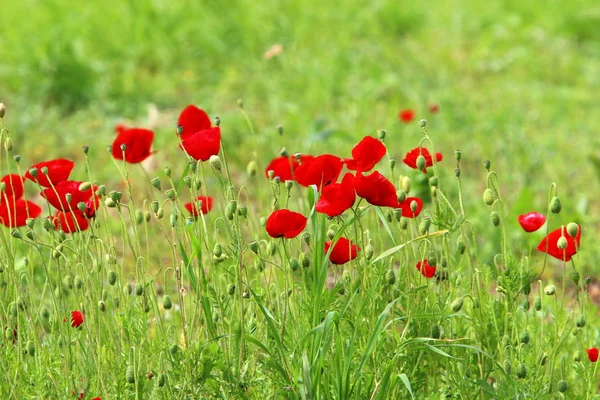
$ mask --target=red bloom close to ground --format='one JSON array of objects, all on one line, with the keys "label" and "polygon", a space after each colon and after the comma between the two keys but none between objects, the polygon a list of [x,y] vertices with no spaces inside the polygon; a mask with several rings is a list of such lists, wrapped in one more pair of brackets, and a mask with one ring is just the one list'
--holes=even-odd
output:
[{"label": "red bloom close to ground", "polygon": [[427,260],[420,260],[416,265],[416,267],[425,278],[431,278],[435,275],[436,271],[436,267],[430,265]]},{"label": "red bloom close to ground", "polygon": [[84,314],[80,311],[76,310],[71,312],[71,326],[77,328],[81,326],[83,324],[84,320]]},{"label": "red bloom close to ground", "polygon": [[19,199],[23,196],[24,192],[23,182],[24,178],[19,175],[15,174],[10,174],[3,177],[0,181],[5,184],[5,188],[0,197],[0,204],[8,198],[9,199],[15,200]]},{"label": "red bloom close to ground", "polygon": [[213,155],[218,155],[220,148],[221,134],[219,126],[199,131],[185,139],[180,146],[188,154],[196,160],[206,161]]},{"label": "red bloom close to ground", "polygon": [[76,211],[70,212],[58,211],[52,219],[53,224],[55,228],[61,230],[66,233],[73,233],[79,231],[86,231],[89,227],[89,223],[85,216],[78,210],[74,210]]},{"label": "red bloom close to ground", "polygon": [[[417,163],[417,159],[421,154],[425,158],[426,164],[426,168],[422,171],[426,173],[427,167],[433,166],[433,158],[426,147],[417,147],[408,152],[407,153],[403,161],[406,165],[414,169],[418,169]],[[442,154],[438,152],[435,155],[435,159],[436,163],[441,162],[443,158]]]},{"label": "red bloom close to ground", "polygon": [[266,221],[266,230],[269,235],[274,238],[293,238],[299,235],[306,226],[307,222],[307,218],[302,215],[302,214],[285,209],[281,209],[273,212]]},{"label": "red bloom close to ground", "polygon": [[522,228],[527,232],[532,232],[536,231],[542,227],[546,221],[546,216],[542,214],[535,212],[530,212],[526,214],[522,214],[518,216],[518,221]]},{"label": "red bloom close to ground", "polygon": [[318,212],[323,213],[331,217],[339,216],[340,215],[354,205],[356,197],[354,186],[354,175],[350,173],[346,173],[342,179],[341,183],[334,183],[323,188],[323,189],[318,201],[315,206],[315,210]]},{"label": "red bloom close to ground", "polygon": [[[402,216],[408,218],[413,218],[418,217],[423,207],[423,202],[420,198],[414,197],[407,197],[401,204],[400,202],[398,207],[402,209]],[[411,206],[413,202],[417,205],[414,212],[412,211]]]},{"label": "red bloom close to ground", "polygon": [[[357,245],[352,243],[348,238],[340,237],[338,241],[335,244],[329,256],[329,260],[334,264],[339,265],[344,264],[356,258],[357,254],[360,249]],[[326,242],[324,245],[324,250],[326,254],[328,252],[333,242]]]},{"label": "red bloom close to ground", "polygon": [[586,349],[586,350],[588,357],[589,360],[594,363],[597,362],[599,355],[599,349],[597,348],[588,348],[590,349]]},{"label": "red bloom close to ground", "polygon": [[202,214],[206,214],[212,209],[213,203],[213,198],[209,196],[200,196],[193,202],[189,202],[184,205],[185,207],[192,216],[196,217],[199,215],[197,206],[201,203],[200,210]]},{"label": "red bloom close to ground", "polygon": [[[570,261],[572,256],[576,254],[580,245],[581,227],[579,226],[578,232],[575,238],[572,238],[567,232],[566,228],[559,228],[549,233],[540,243],[536,249],[542,252],[546,252],[550,255],[558,259],[566,262]],[[562,249],[558,249],[558,241],[561,236],[564,236],[567,242],[566,248]]]},{"label": "red bloom close to ground", "polygon": [[295,171],[295,180],[302,186],[307,187],[311,185],[315,185],[320,188],[336,182],[340,174],[344,164],[340,158],[329,154],[324,154],[302,163]]},{"label": "red bloom close to ground", "polygon": [[154,137],[154,132],[150,130],[138,128],[126,128],[119,124],[116,128],[118,134],[112,145],[112,156],[118,160],[123,160],[123,152],[121,148],[122,144],[126,146],[124,153],[124,160],[129,163],[138,163],[144,160],[152,154],[151,148]]},{"label": "red bloom close to ground", "polygon": [[399,119],[403,122],[408,124],[409,123],[413,120],[415,116],[415,112],[413,110],[409,109],[404,109],[406,110],[401,110],[398,115]]},{"label": "red bloom close to ground", "polygon": [[438,104],[431,104],[429,107],[429,111],[431,114],[435,114],[438,113],[440,108]]},{"label": "red bloom close to ground", "polygon": [[[94,193],[97,188],[98,187],[94,186],[87,190],[81,191],[78,189],[83,182],[69,180],[67,181],[60,182],[53,187],[45,189],[41,192],[41,196],[45,198],[53,207],[59,210],[65,211],[78,210],[77,206],[80,201],[85,203],[93,197],[91,196],[97,197]],[[67,199],[67,194],[70,194],[71,198],[70,203]]]},{"label": "red bloom close to ground", "polygon": [[[74,166],[74,162],[66,159],[57,159],[49,161],[43,162],[31,166],[25,175],[26,178],[34,182],[37,182],[40,186],[49,187],[63,181],[67,180]],[[37,175],[34,179],[30,172],[32,168],[37,168]],[[46,175],[42,171],[45,166],[48,170]]]},{"label": "red bloom close to ground", "polygon": [[0,203],[0,223],[7,227],[12,228],[25,226],[27,218],[36,218],[41,214],[42,210],[38,205],[30,201],[27,201],[23,199],[18,199],[16,200],[11,199]]},{"label": "red bloom close to ground", "polygon": [[370,136],[365,136],[352,150],[352,158],[344,160],[346,167],[350,170],[366,172],[371,170],[381,159],[386,153],[386,149],[383,143],[379,140]]},{"label": "red bloom close to ground", "polygon": [[296,169],[302,164],[310,160],[314,159],[314,156],[308,155],[300,155],[300,162],[293,156],[281,156],[274,159],[268,165],[265,170],[265,175],[268,179],[268,171],[272,170],[274,173],[274,177],[279,177],[282,182],[284,182],[287,180],[294,180],[294,174]]},{"label": "red bloom close to ground", "polygon": [[372,205],[388,207],[399,207],[400,205],[397,198],[395,187],[387,178],[377,171],[375,171],[368,175],[364,175],[360,172],[356,172],[355,185],[356,193]]},{"label": "red bloom close to ground", "polygon": [[182,142],[196,133],[205,130],[210,129],[212,126],[211,120],[205,111],[193,105],[188,105],[181,113],[178,119],[178,126],[180,126],[182,130],[180,135]]}]

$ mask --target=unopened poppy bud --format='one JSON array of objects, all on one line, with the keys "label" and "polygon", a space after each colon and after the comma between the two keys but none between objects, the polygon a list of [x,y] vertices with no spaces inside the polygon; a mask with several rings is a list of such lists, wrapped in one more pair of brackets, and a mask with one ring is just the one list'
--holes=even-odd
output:
[{"label": "unopened poppy bud", "polygon": [[579,283],[580,279],[580,275],[579,273],[575,271],[576,272],[571,273],[571,278],[573,282],[577,285]]},{"label": "unopened poppy bud", "polygon": [[540,311],[542,307],[542,301],[540,296],[536,296],[534,300],[534,308],[536,311]]},{"label": "unopened poppy bud", "polygon": [[435,252],[431,251],[428,256],[427,261],[431,267],[433,267],[437,266],[437,258]]},{"label": "unopened poppy bud", "polygon": [[126,381],[130,384],[134,384],[135,382],[135,372],[133,367],[132,366],[128,366],[126,370]]},{"label": "unopened poppy bud", "polygon": [[116,207],[116,204],[112,198],[109,197],[105,199],[105,205],[110,208],[112,208]]},{"label": "unopened poppy bud", "polygon": [[68,202],[66,203],[71,203],[72,199],[72,194],[70,193],[66,193],[65,196],[65,200]]},{"label": "unopened poppy bud", "polygon": [[283,126],[284,125],[278,124],[276,128],[277,131],[280,136],[282,136],[284,132],[284,130]]},{"label": "unopened poppy bud", "polygon": [[221,171],[221,162],[220,157],[216,155],[212,155],[209,159],[209,163],[213,169],[214,169],[217,171]]},{"label": "unopened poppy bud", "polygon": [[170,215],[169,219],[171,227],[173,227],[177,224],[178,216],[178,215],[174,213]]},{"label": "unopened poppy bud", "polygon": [[503,368],[506,374],[508,375],[510,374],[512,369],[512,365],[509,359],[505,359],[503,363]]},{"label": "unopened poppy bud", "polygon": [[157,201],[152,201],[150,204],[151,210],[155,213],[157,212],[160,206],[159,202]]},{"label": "unopened poppy bud", "polygon": [[310,234],[308,232],[304,232],[301,237],[302,240],[308,245],[310,245]]},{"label": "unopened poppy bud", "polygon": [[27,354],[34,358],[35,355],[35,346],[32,340],[28,340],[26,344]]},{"label": "unopened poppy bud", "polygon": [[79,186],[79,191],[82,192],[89,190],[93,187],[92,186],[91,182],[82,182]]},{"label": "unopened poppy bud", "polygon": [[374,250],[373,246],[369,243],[365,248],[365,256],[368,261],[371,260],[374,254]]},{"label": "unopened poppy bud", "polygon": [[420,171],[424,171],[426,167],[426,160],[424,156],[423,155],[419,155],[416,160],[416,163],[417,167]]},{"label": "unopened poppy bud", "polygon": [[558,249],[563,250],[567,247],[568,243],[566,237],[562,236],[561,235],[557,241],[557,245]]},{"label": "unopened poppy bud", "polygon": [[464,254],[464,253],[466,249],[465,239],[464,239],[463,235],[460,235],[457,240],[457,249],[459,253],[460,254]]},{"label": "unopened poppy bud", "polygon": [[311,261],[309,257],[306,253],[301,253],[299,257],[299,261],[302,267],[304,268],[308,268],[310,265]]},{"label": "unopened poppy bud", "polygon": [[264,227],[265,227],[267,219],[266,217],[260,217],[259,221],[261,226]]},{"label": "unopened poppy bud", "polygon": [[455,176],[458,178],[460,178],[461,174],[461,170],[459,169],[455,169]]},{"label": "unopened poppy bud", "polygon": [[98,301],[98,306],[100,310],[100,311],[105,312],[106,308],[106,305],[104,301],[103,300],[99,300],[101,301]]},{"label": "unopened poppy bud", "polygon": [[15,229],[14,228],[11,232],[11,236],[17,239],[21,239],[22,237],[22,236],[19,230]]},{"label": "unopened poppy bud", "polygon": [[390,285],[394,285],[396,281],[396,276],[393,270],[392,269],[388,269],[390,270],[387,270],[385,276],[386,282]]},{"label": "unopened poppy bud", "polygon": [[418,203],[414,200],[410,202],[410,209],[413,214],[417,211],[418,207]]},{"label": "unopened poppy bud", "polygon": [[455,153],[455,157],[457,162],[460,162],[461,160],[461,156],[462,154],[460,150],[456,150]]},{"label": "unopened poppy bud", "polygon": [[464,302],[464,298],[462,297],[458,297],[458,298],[454,300],[451,304],[451,308],[453,312],[458,312],[462,309]]},{"label": "unopened poppy bud", "polygon": [[279,152],[280,156],[287,157],[288,157],[288,152],[286,148],[284,147],[282,147]]},{"label": "unopened poppy bud", "polygon": [[576,326],[579,328],[583,328],[586,324],[586,320],[584,316],[585,315],[580,315],[576,322]]},{"label": "unopened poppy bud", "polygon": [[579,227],[576,223],[572,222],[571,222],[567,224],[567,233],[573,238],[575,238],[579,232]]},{"label": "unopened poppy bud", "polygon": [[396,164],[396,160],[391,158],[389,160],[389,165],[391,170],[393,170],[394,169]]},{"label": "unopened poppy bud", "polygon": [[235,294],[236,286],[233,284],[228,284],[227,289],[228,294],[231,296]]},{"label": "unopened poppy bud", "polygon": [[76,289],[81,289],[83,285],[83,280],[81,276],[77,275],[74,280],[74,285]]},{"label": "unopened poppy bud", "polygon": [[326,233],[327,236],[330,241],[335,237],[335,231],[333,229],[329,229]]},{"label": "unopened poppy bud", "polygon": [[420,121],[419,119],[419,123],[418,121],[420,127],[422,128],[426,128],[427,122],[425,119],[421,119]]},{"label": "unopened poppy bud", "polygon": [[293,187],[294,182],[291,180],[286,180],[285,182],[285,186],[288,191]]},{"label": "unopened poppy bud", "polygon": [[6,151],[8,152],[12,151],[14,147],[12,139],[9,137],[8,136],[5,140],[4,146]]},{"label": "unopened poppy bud", "polygon": [[411,186],[411,181],[409,177],[407,176],[403,176],[400,180],[400,188],[407,194],[411,193],[410,192]]},{"label": "unopened poppy bud", "polygon": [[434,324],[432,327],[431,336],[433,339],[439,339],[441,336],[441,330],[439,325],[438,324]]},{"label": "unopened poppy bud", "polygon": [[237,204],[238,203],[234,201],[230,201],[226,207],[225,212],[227,219],[232,220],[233,220],[235,212],[236,212]]},{"label": "unopened poppy bud", "polygon": [[27,238],[33,241],[35,239],[35,235],[33,231],[31,229],[27,229],[25,233]]},{"label": "unopened poppy bud", "polygon": [[170,200],[175,200],[176,196],[176,192],[173,189],[169,189],[165,191],[165,196]]},{"label": "unopened poppy bud", "polygon": [[405,201],[407,197],[407,193],[403,190],[401,190],[397,192],[397,196],[398,202],[402,203],[403,202]]},{"label": "unopened poppy bud", "polygon": [[50,231],[53,227],[52,223],[50,222],[49,218],[42,218],[41,223],[42,223],[42,227],[47,231]]},{"label": "unopened poppy bud", "polygon": [[274,170],[268,170],[267,172],[268,178],[272,180],[273,179],[275,175],[273,174],[275,174]]},{"label": "unopened poppy bud", "polygon": [[110,271],[108,274],[108,282],[111,286],[115,285],[117,279],[117,275],[115,271]]},{"label": "unopened poppy bud", "polygon": [[77,203],[77,208],[80,212],[84,213],[86,209],[86,203],[82,201]]},{"label": "unopened poppy bud", "polygon": [[403,217],[402,217],[399,222],[400,223],[400,227],[402,230],[406,230],[408,227],[408,219]]},{"label": "unopened poppy bud", "polygon": [[156,218],[161,220],[164,215],[164,211],[162,207],[161,207],[157,210],[156,214]]},{"label": "unopened poppy bud", "polygon": [[573,360],[577,362],[580,362],[582,358],[581,356],[581,352],[580,351],[576,351],[573,355]]},{"label": "unopened poppy bud", "polygon": [[437,176],[431,176],[433,177],[429,178],[429,182],[431,186],[437,187],[439,183],[439,180]]},{"label": "unopened poppy bud", "polygon": [[431,221],[430,218],[423,218],[419,225],[419,231],[422,236],[428,232],[431,225]]},{"label": "unopened poppy bud", "polygon": [[6,111],[6,107],[4,103],[0,103],[0,119],[4,118]]},{"label": "unopened poppy bud", "polygon": [[26,221],[26,226],[32,230],[35,224],[35,219],[33,218],[27,218]]},{"label": "unopened poppy bud", "polygon": [[163,298],[163,306],[165,310],[168,310],[172,308],[172,301],[169,295],[165,295]]},{"label": "unopened poppy bud", "polygon": [[528,331],[526,330],[522,332],[520,336],[520,343],[524,344],[528,344],[530,340],[530,335]]},{"label": "unopened poppy bud", "polygon": [[140,223],[144,222],[144,216],[142,211],[140,210],[135,210],[135,215],[136,223],[138,224],[142,224]]},{"label": "unopened poppy bud", "polygon": [[558,196],[554,196],[551,200],[550,204],[550,208],[552,213],[557,214],[562,210],[562,205],[560,200]]},{"label": "unopened poppy bud", "polygon": [[122,197],[122,193],[118,191],[114,191],[114,190],[109,193],[109,197],[116,203],[119,203]]},{"label": "unopened poppy bud", "polygon": [[152,187],[153,186],[158,189],[161,190],[161,182],[159,178],[157,177],[153,178],[151,180]]},{"label": "unopened poppy bud", "polygon": [[298,260],[295,258],[291,257],[289,260],[289,264],[292,271],[296,271],[300,268],[300,264]]},{"label": "unopened poppy bud", "polygon": [[488,188],[484,190],[483,196],[483,200],[486,205],[490,206],[494,203],[495,199],[495,195],[492,189]]},{"label": "unopened poppy bud", "polygon": [[97,190],[96,193],[97,196],[104,196],[106,193],[106,186],[104,185],[100,185]]},{"label": "unopened poppy bud", "polygon": [[258,254],[259,248],[259,244],[255,241],[252,242],[248,244],[250,245],[248,245],[252,252],[255,252],[253,253]]},{"label": "unopened poppy bud", "polygon": [[18,164],[20,161],[21,156],[20,155],[16,155],[14,156],[13,157],[14,161]]},{"label": "unopened poppy bud", "polygon": [[222,247],[220,243],[215,243],[213,250],[213,255],[216,257],[221,257],[222,253]]},{"label": "unopened poppy bud", "polygon": [[144,292],[144,287],[142,283],[138,283],[137,285],[136,283],[135,291],[137,296],[142,296]]},{"label": "unopened poppy bud", "polygon": [[483,162],[483,166],[484,164],[485,169],[489,171],[491,167],[491,162],[490,160],[486,160]]},{"label": "unopened poppy bud", "polygon": [[402,210],[400,209],[393,209],[392,214],[393,212],[394,219],[399,222],[402,216]]},{"label": "unopened poppy bud", "polygon": [[383,141],[385,139],[387,132],[386,130],[380,129],[382,130],[378,130],[377,132],[379,140]]},{"label": "unopened poppy bud", "polygon": [[273,242],[269,242],[267,246],[267,253],[272,256],[273,255],[276,253],[277,249],[276,244]]},{"label": "unopened poppy bud", "polygon": [[240,206],[238,210],[238,215],[242,216],[244,218],[248,217],[247,216],[248,209],[247,206]]},{"label": "unopened poppy bud", "polygon": [[493,225],[497,227],[500,224],[501,218],[498,212],[494,211],[492,211],[490,215],[490,219]]},{"label": "unopened poppy bud", "polygon": [[559,381],[557,387],[559,392],[564,393],[568,391],[568,387],[569,387],[568,383],[564,380],[560,380],[562,381]]},{"label": "unopened poppy bud", "polygon": [[258,271],[260,272],[264,271],[264,270],[266,266],[263,260],[261,259],[260,259],[255,262],[255,265]]},{"label": "unopened poppy bud", "polygon": [[544,290],[545,294],[550,296],[555,294],[556,290],[556,286],[554,285],[549,285],[544,288]]},{"label": "unopened poppy bud", "polygon": [[83,148],[82,149],[83,153],[87,155],[89,151],[89,146],[85,145],[81,147]]},{"label": "unopened poppy bud", "polygon": [[522,363],[518,366],[517,370],[516,375],[519,379],[523,379],[527,377],[527,371],[526,367],[524,363]]}]

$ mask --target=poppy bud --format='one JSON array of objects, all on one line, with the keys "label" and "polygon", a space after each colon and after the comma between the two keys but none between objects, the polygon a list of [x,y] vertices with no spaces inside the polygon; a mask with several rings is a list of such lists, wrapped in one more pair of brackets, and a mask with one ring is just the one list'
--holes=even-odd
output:
[{"label": "poppy bud", "polygon": [[34,239],[35,241],[35,236],[34,232],[30,229],[27,229],[26,232],[27,239],[28,238],[33,241]]},{"label": "poppy bud", "polygon": [[524,344],[528,344],[530,340],[530,335],[528,331],[526,330],[522,332],[520,336],[520,343]]},{"label": "poppy bud", "polygon": [[236,286],[233,284],[228,284],[227,289],[228,294],[231,296],[233,296],[235,293]]},{"label": "poppy bud", "polygon": [[117,279],[117,275],[115,271],[110,271],[108,274],[108,281],[111,286],[115,285]]},{"label": "poppy bud", "polygon": [[507,375],[509,375],[511,373],[512,367],[511,363],[509,359],[505,359],[503,365],[504,363],[504,370]]},{"label": "poppy bud", "polygon": [[252,160],[247,165],[246,170],[247,174],[251,177],[253,177],[256,175],[257,171],[257,166],[256,162]]},{"label": "poppy bud", "polygon": [[260,260],[255,261],[255,266],[259,272],[265,271],[264,270],[266,266],[263,260],[262,259],[258,259]]},{"label": "poppy bud", "polygon": [[217,171],[221,171],[221,161],[218,155],[211,155],[209,159],[209,163],[213,169],[214,169]]},{"label": "poppy bud", "polygon": [[8,152],[12,151],[14,147],[12,139],[9,137],[8,136],[5,140],[4,146],[6,151]]},{"label": "poppy bud", "polygon": [[221,244],[217,242],[218,243],[215,243],[213,250],[213,255],[216,257],[221,257],[222,253],[222,249]]},{"label": "poppy bud", "polygon": [[81,289],[83,285],[83,280],[81,276],[77,275],[74,280],[74,285],[76,289]]},{"label": "poppy bud", "polygon": [[534,300],[534,308],[536,311],[540,311],[542,307],[542,302],[541,298],[542,297],[536,296]]},{"label": "poppy bud", "polygon": [[409,177],[407,176],[403,176],[400,180],[400,187],[406,194],[410,193],[411,185],[411,181]]},{"label": "poppy bud", "polygon": [[424,156],[423,155],[419,155],[416,160],[416,163],[417,167],[420,171],[424,171],[426,167],[426,161]]},{"label": "poppy bud", "polygon": [[396,281],[396,276],[393,270],[392,269],[388,269],[385,275],[386,282],[390,285],[394,285]]},{"label": "poppy bud", "polygon": [[491,161],[489,160],[485,160],[483,164],[484,164],[485,169],[489,171],[491,167]]},{"label": "poppy bud", "polygon": [[100,310],[100,311],[105,312],[106,308],[106,305],[104,301],[103,300],[99,300],[101,301],[98,301],[98,306]]},{"label": "poppy bud", "polygon": [[172,301],[169,295],[165,295],[163,298],[163,306],[165,310],[168,310],[172,308]]},{"label": "poppy bud", "polygon": [[579,227],[576,223],[570,222],[567,226],[567,233],[573,238],[575,238],[577,235],[579,231]]},{"label": "poppy bud", "polygon": [[144,288],[143,284],[139,283],[137,285],[136,283],[135,291],[137,296],[142,296],[144,292]]},{"label": "poppy bud", "polygon": [[439,183],[439,180],[437,176],[431,176],[433,177],[429,178],[429,184],[434,187],[437,187]]},{"label": "poppy bud", "polygon": [[395,159],[389,159],[389,165],[391,170],[393,170],[395,167],[396,163]]},{"label": "poppy bud", "polygon": [[554,295],[556,291],[556,286],[554,285],[549,285],[544,288],[544,290],[545,294],[551,296],[549,295]]},{"label": "poppy bud", "polygon": [[562,380],[558,382],[558,391],[562,393],[564,393],[568,391],[568,383],[564,380]]},{"label": "poppy bud", "polygon": [[490,219],[493,225],[497,227],[500,224],[501,218],[498,212],[494,211],[492,211],[490,215]]},{"label": "poppy bud", "polygon": [[421,235],[425,235],[428,232],[431,225],[431,220],[428,218],[423,218],[419,225],[419,231]]},{"label": "poppy bud", "polygon": [[539,363],[543,366],[546,365],[547,362],[549,357],[548,358],[548,354],[545,352],[544,352],[540,359]]},{"label": "poppy bud", "polygon": [[17,239],[21,239],[22,237],[22,236],[19,230],[15,229],[14,228],[11,232],[11,236]]},{"label": "poppy bud", "polygon": [[138,224],[142,224],[140,223],[144,222],[144,216],[142,211],[140,210],[135,210],[135,215],[137,225]]},{"label": "poppy bud", "polygon": [[301,237],[304,242],[308,245],[310,245],[310,234],[308,232],[304,232]]},{"label": "poppy bud", "polygon": [[77,203],[77,208],[80,212],[84,213],[86,209],[86,203],[82,201],[81,201]]},{"label": "poppy bud", "polygon": [[579,283],[580,279],[580,275],[577,271],[571,273],[571,278],[576,285]]},{"label": "poppy bud", "polygon": [[171,177],[171,172],[172,172],[170,168],[171,167],[165,166],[163,170],[165,174],[167,177]]},{"label": "poppy bud", "polygon": [[410,209],[413,214],[417,211],[418,207],[418,203],[414,200],[410,202]]},{"label": "poppy bud", "polygon": [[461,171],[460,169],[456,169],[455,171],[455,175],[458,179],[459,177],[460,179]]},{"label": "poppy bud", "polygon": [[232,220],[233,220],[235,212],[237,207],[237,203],[234,201],[230,201],[226,207],[225,212],[227,219]]},{"label": "poppy bud", "polygon": [[272,180],[273,179],[275,175],[275,171],[273,170],[268,170],[267,172],[268,178]]},{"label": "poppy bud", "polygon": [[242,216],[244,218],[248,217],[247,216],[248,209],[247,206],[240,206],[238,209],[238,215]]},{"label": "poppy bud", "polygon": [[560,200],[558,196],[554,196],[551,200],[550,204],[550,208],[552,212],[552,213],[557,214],[562,210],[562,205]]},{"label": "poppy bud", "polygon": [[418,123],[421,128],[426,128],[427,122],[425,119],[421,119]]},{"label": "poppy bud", "polygon": [[557,241],[557,245],[558,249],[564,250],[567,246],[568,244],[567,240],[565,236],[560,236],[558,240]]},{"label": "poppy bud", "polygon": [[457,240],[457,249],[460,254],[464,254],[466,247],[465,241],[463,235],[460,235]]},{"label": "poppy bud", "polygon": [[166,381],[166,374],[160,374],[158,379],[157,384],[159,387],[163,387],[165,385]]},{"label": "poppy bud", "polygon": [[6,111],[6,107],[4,103],[0,103],[0,119],[4,118]]},{"label": "poppy bud", "polygon": [[279,152],[280,156],[287,157],[288,157],[289,154],[288,153],[287,149],[284,147],[282,147]]},{"label": "poppy bud", "polygon": [[115,208],[116,206],[116,205],[115,201],[111,198],[110,197],[105,199],[105,205],[110,208]]},{"label": "poppy bud", "polygon": [[274,242],[269,242],[267,246],[267,253],[272,256],[273,255],[276,253],[277,249],[277,248]]},{"label": "poppy bud", "polygon": [[427,261],[431,267],[435,267],[437,264],[437,258],[434,252],[432,250],[429,254]]},{"label": "poppy bud", "polygon": [[97,196],[102,196],[106,194],[106,186],[104,185],[100,185],[97,190],[96,193]]},{"label": "poppy bud", "polygon": [[517,373],[516,374],[519,379],[523,379],[527,377],[527,370],[525,364],[521,363],[518,367],[517,369]]},{"label": "poppy bud", "polygon": [[408,219],[403,217],[402,217],[399,222],[400,222],[400,227],[402,230],[406,230],[408,227]]},{"label": "poppy bud", "polygon": [[483,194],[483,199],[485,204],[489,206],[493,204],[495,200],[495,196],[493,190],[489,188],[486,188]]},{"label": "poppy bud", "polygon": [[126,381],[131,384],[134,384],[135,382],[135,372],[133,367],[132,366],[128,366],[126,370]]},{"label": "poppy bud", "polygon": [[151,209],[154,213],[157,213],[158,209],[159,209],[160,205],[158,201],[153,201],[150,203]]},{"label": "poppy bud", "polygon": [[289,259],[289,264],[292,271],[296,271],[300,268],[300,264],[298,260],[297,259],[292,257],[292,258]]},{"label": "poppy bud", "polygon": [[576,326],[579,328],[583,328],[586,324],[586,320],[584,316],[585,315],[581,315],[577,320],[576,322]]},{"label": "poppy bud", "polygon": [[161,190],[161,182],[159,178],[157,177],[153,178],[151,180],[152,187],[153,186],[159,190]]},{"label": "poppy bud", "polygon": [[432,328],[431,337],[434,339],[439,339],[441,336],[441,330],[439,325],[438,324],[434,324]]},{"label": "poppy bud", "polygon": [[267,218],[265,217],[260,217],[259,221],[261,226],[263,227],[267,226],[266,225]]},{"label": "poppy bud", "polygon": [[293,183],[295,183],[291,180],[286,180],[285,182],[285,186],[288,191],[293,187]]},{"label": "poppy bud", "polygon": [[157,210],[156,214],[156,218],[161,220],[164,215],[164,211],[162,207],[161,207]]},{"label": "poppy bud", "polygon": [[383,141],[385,139],[387,132],[386,130],[380,129],[382,130],[378,130],[377,132],[379,140]]},{"label": "poppy bud", "polygon": [[301,253],[299,257],[299,259],[300,263],[303,268],[307,268],[309,267],[311,262],[309,256],[305,253]]},{"label": "poppy bud", "polygon": [[328,231],[326,233],[327,236],[330,241],[335,237],[335,231],[332,229],[328,229]]},{"label": "poppy bud", "polygon": [[397,192],[397,198],[399,203],[401,203],[405,201],[407,197],[407,195],[405,191],[403,190],[401,190]]},{"label": "poppy bud", "polygon": [[451,308],[453,312],[458,312],[461,310],[464,303],[464,298],[462,297],[458,297],[458,298],[454,300],[451,304]]},{"label": "poppy bud", "polygon": [[259,248],[259,244],[255,241],[252,242],[248,244],[249,248],[256,254],[258,254]]},{"label": "poppy bud", "polygon": [[35,346],[32,340],[28,340],[26,344],[27,352],[27,354],[33,357],[35,356]]},{"label": "poppy bud", "polygon": [[174,201],[176,197],[176,193],[173,189],[169,189],[165,191],[165,196],[170,200]]}]

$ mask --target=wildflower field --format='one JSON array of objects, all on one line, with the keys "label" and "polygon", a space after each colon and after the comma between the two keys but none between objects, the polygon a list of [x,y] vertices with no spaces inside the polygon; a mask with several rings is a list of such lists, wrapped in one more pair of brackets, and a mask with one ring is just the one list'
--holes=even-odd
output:
[{"label": "wildflower field", "polygon": [[413,3],[334,1],[316,7],[306,2],[218,2],[116,1],[92,2],[75,8],[66,0],[46,4],[29,0],[0,6],[0,395],[7,399],[592,399],[599,398],[600,303],[598,229],[600,154],[597,150],[600,115],[595,110],[600,100],[600,9],[594,1],[539,4],[508,1],[482,8],[479,1]]}]

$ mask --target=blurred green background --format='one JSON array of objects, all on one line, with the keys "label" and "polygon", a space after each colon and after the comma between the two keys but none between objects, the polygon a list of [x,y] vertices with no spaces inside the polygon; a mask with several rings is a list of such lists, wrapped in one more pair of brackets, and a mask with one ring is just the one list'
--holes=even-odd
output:
[{"label": "blurred green background", "polygon": [[[489,158],[498,173],[512,222],[520,212],[545,210],[550,183],[557,182],[563,205],[562,222],[583,222],[584,271],[599,269],[593,263],[600,253],[593,245],[598,226],[600,95],[600,4],[597,0],[484,2],[475,0],[387,1],[332,0],[323,2],[289,1],[137,1],[111,0],[82,2],[21,0],[0,4],[0,100],[8,106],[6,121],[24,167],[55,156],[81,159],[81,145],[89,145],[99,180],[116,175],[103,148],[112,142],[115,123],[123,122],[156,129],[154,167],[157,171],[166,165],[184,167],[174,134],[177,115],[190,102],[221,118],[226,148],[241,172],[257,147],[264,166],[284,145],[292,152],[333,152],[344,157],[362,136],[387,128],[389,153],[400,162],[407,150],[417,146],[422,135],[416,121],[425,117],[437,150],[444,153],[443,176],[452,187],[454,170],[453,151],[460,148],[464,155],[462,169],[470,218],[484,231],[492,231],[487,208],[481,201],[485,177],[482,161]],[[235,102],[242,97],[246,108],[259,134],[254,140]],[[407,108],[416,110],[415,122],[406,126],[397,119],[398,111]],[[525,246],[538,241],[514,228],[514,239]],[[438,115],[427,112],[430,104],[441,106]],[[399,164],[399,170],[417,179],[418,175]],[[279,137],[275,126],[284,125],[285,135]]]}]

